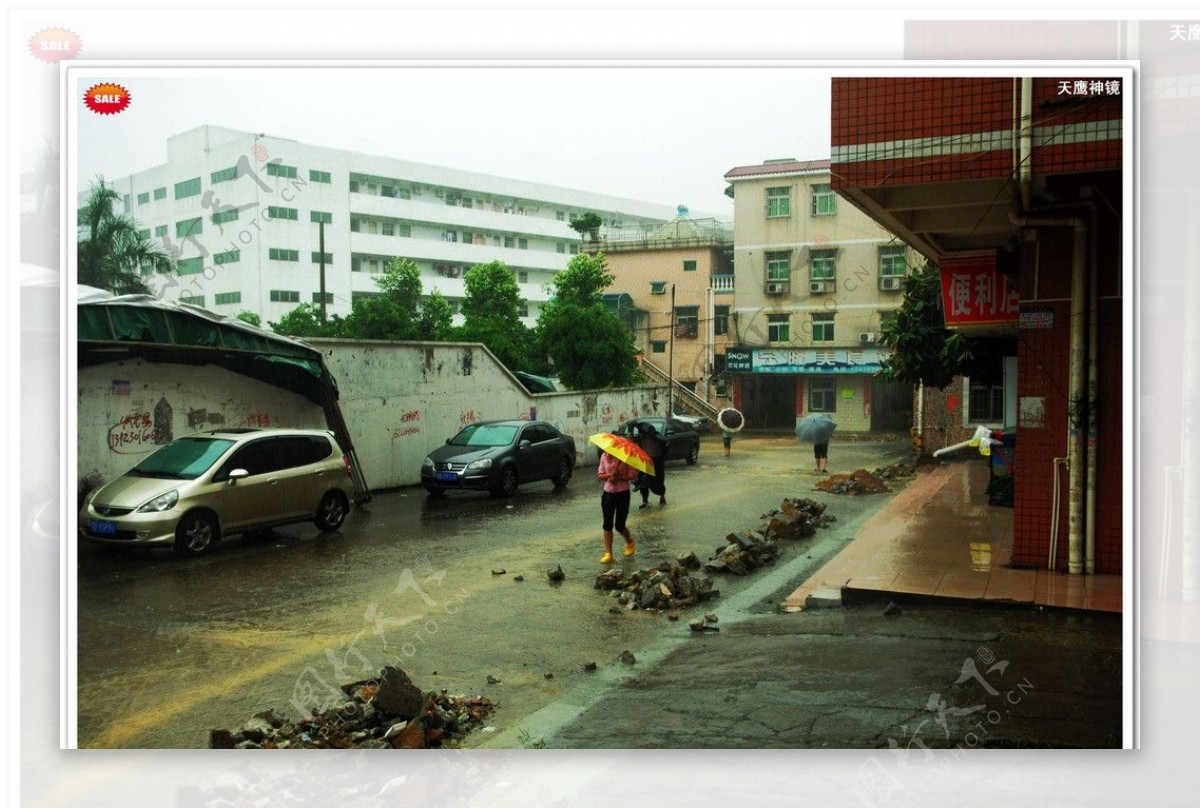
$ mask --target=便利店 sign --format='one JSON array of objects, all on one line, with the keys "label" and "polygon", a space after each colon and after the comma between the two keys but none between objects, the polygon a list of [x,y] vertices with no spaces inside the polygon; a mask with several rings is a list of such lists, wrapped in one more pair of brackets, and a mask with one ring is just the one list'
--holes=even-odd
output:
[{"label": "\u4fbf\u5229\u5e97 sign", "polygon": [[941,260],[942,300],[946,326],[1017,324],[1019,314],[1019,294],[1014,282],[997,268],[995,254],[952,257]]}]

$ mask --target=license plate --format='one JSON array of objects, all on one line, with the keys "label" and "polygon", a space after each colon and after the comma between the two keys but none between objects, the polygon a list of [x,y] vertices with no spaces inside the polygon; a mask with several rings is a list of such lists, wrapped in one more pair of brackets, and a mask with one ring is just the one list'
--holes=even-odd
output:
[{"label": "license plate", "polygon": [[448,482],[452,483],[458,481],[459,477],[457,472],[449,471],[442,471],[437,473],[436,478],[438,482]]},{"label": "license plate", "polygon": [[117,529],[115,523],[111,521],[90,519],[88,522],[89,531],[95,534],[108,535],[115,535]]}]

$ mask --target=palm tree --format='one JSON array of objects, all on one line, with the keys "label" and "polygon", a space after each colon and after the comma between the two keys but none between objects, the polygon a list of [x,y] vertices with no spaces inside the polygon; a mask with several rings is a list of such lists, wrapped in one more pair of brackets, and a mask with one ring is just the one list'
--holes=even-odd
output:
[{"label": "palm tree", "polygon": [[89,192],[88,200],[80,212],[80,231],[78,245],[78,283],[105,289],[117,294],[141,293],[149,294],[150,290],[140,277],[141,267],[146,266],[158,273],[172,273],[175,268],[171,257],[138,232],[137,224],[130,216],[115,214],[113,206],[120,198],[116,190],[108,186],[101,176]]}]

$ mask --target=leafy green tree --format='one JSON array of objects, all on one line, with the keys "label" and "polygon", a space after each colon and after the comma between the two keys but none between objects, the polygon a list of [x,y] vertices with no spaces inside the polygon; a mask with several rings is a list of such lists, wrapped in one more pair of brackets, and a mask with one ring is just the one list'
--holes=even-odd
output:
[{"label": "leafy green tree", "polygon": [[575,389],[603,388],[630,384],[637,380],[637,352],[630,334],[617,317],[600,303],[600,294],[614,279],[608,271],[604,254],[593,256],[581,254],[571,259],[567,268],[554,277],[555,296],[543,308],[539,316],[537,333],[540,350],[545,357],[554,359],[552,369],[566,386]]},{"label": "leafy green tree", "polygon": [[107,290],[117,294],[141,293],[148,295],[151,291],[140,276],[141,267],[146,266],[156,273],[171,273],[175,271],[174,263],[170,256],[145,237],[139,234],[137,224],[131,217],[115,213],[113,205],[120,201],[120,196],[115,189],[109,187],[101,176],[91,189],[86,202],[80,212],[80,226],[78,244],[78,283]]},{"label": "leafy green tree", "polygon": [[884,323],[881,332],[881,343],[896,350],[883,360],[880,376],[886,380],[916,384],[921,381],[928,386],[943,388],[957,376],[968,372],[975,355],[975,342],[961,333],[945,328],[942,308],[940,269],[928,262],[908,276],[905,285],[904,301],[895,318]]},{"label": "leafy green tree", "polygon": [[271,329],[278,334],[296,337],[326,337],[339,336],[340,319],[335,317],[332,321],[322,322],[319,305],[311,303],[303,303],[287,313],[278,321],[269,323]]},{"label": "leafy green tree", "polygon": [[582,239],[589,239],[595,242],[599,237],[599,229],[603,223],[602,218],[594,212],[588,212],[578,217],[572,217],[569,222],[569,226],[580,234]]},{"label": "leafy green tree", "polygon": [[420,339],[428,341],[443,341],[449,339],[452,332],[453,313],[450,303],[436,288],[422,301],[418,325]]},{"label": "leafy green tree", "polygon": [[513,272],[503,262],[495,261],[472,267],[464,275],[465,294],[461,306],[464,322],[456,331],[456,338],[463,341],[482,342],[510,370],[528,371],[531,365],[530,348],[533,342],[533,332],[520,321],[525,304]]},{"label": "leafy green tree", "polygon": [[261,326],[262,321],[260,315],[254,312],[247,310],[243,310],[235,315],[236,318],[252,325],[257,326]]}]

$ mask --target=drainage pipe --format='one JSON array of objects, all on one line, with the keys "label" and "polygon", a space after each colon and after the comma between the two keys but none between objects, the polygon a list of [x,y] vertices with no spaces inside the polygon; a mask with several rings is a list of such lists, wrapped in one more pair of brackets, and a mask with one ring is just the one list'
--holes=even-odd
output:
[{"label": "drainage pipe", "polygon": [[1062,457],[1052,458],[1052,476],[1053,474],[1051,513],[1051,526],[1047,569],[1053,571],[1056,567],[1056,562],[1061,500],[1061,476],[1059,470],[1059,466],[1068,462],[1068,458]]},{"label": "drainage pipe", "polygon": [[1022,210],[1027,211],[1031,210],[1032,146],[1032,94],[1033,79],[1029,77],[1020,78],[1019,103],[1019,119],[1014,123],[1018,133],[1017,142],[1017,171]]},{"label": "drainage pipe", "polygon": [[1086,461],[1085,538],[1085,571],[1087,575],[1094,575],[1095,571],[1097,465],[1098,461],[1098,417],[1097,408],[1098,376],[1098,305],[1097,234],[1095,210],[1093,206],[1090,234],[1088,293],[1088,356],[1086,414],[1087,420]]},{"label": "drainage pipe", "polygon": [[1077,217],[1039,218],[1022,216],[1010,213],[1010,221],[1021,228],[1070,227],[1073,231],[1069,326],[1070,338],[1068,381],[1068,409],[1067,452],[1069,476],[1068,505],[1068,572],[1072,574],[1084,573],[1083,491],[1082,432],[1081,415],[1085,404],[1085,347],[1087,259],[1088,249],[1088,226],[1085,220]]}]

